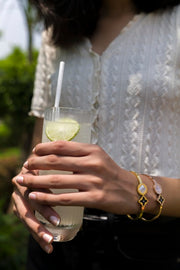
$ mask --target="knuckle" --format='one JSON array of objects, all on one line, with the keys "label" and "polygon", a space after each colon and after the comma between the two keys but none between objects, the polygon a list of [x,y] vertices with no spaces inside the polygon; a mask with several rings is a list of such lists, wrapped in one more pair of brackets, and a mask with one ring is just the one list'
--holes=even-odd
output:
[{"label": "knuckle", "polygon": [[104,166],[103,163],[104,162],[100,159],[94,159],[90,161],[89,164],[90,169],[92,169],[92,170],[97,172],[101,172]]},{"label": "knuckle", "polygon": [[54,188],[55,187],[59,185],[61,181],[61,175],[55,174],[54,174],[52,178],[51,178],[49,182],[50,182],[51,186],[52,184]]},{"label": "knuckle", "polygon": [[94,196],[94,200],[95,202],[99,202],[101,204],[104,202],[105,196],[103,191],[97,191],[96,193],[95,191],[93,198]]},{"label": "knuckle", "polygon": [[103,180],[102,178],[95,175],[89,175],[88,178],[87,184],[87,188],[94,190],[101,189],[102,189],[103,185]]},{"label": "knuckle", "polygon": [[95,145],[92,145],[92,152],[97,153],[97,154],[101,153],[102,149],[97,145],[93,144]]},{"label": "knuckle", "polygon": [[95,207],[97,207],[97,205],[102,205],[104,202],[105,197],[103,192],[99,190],[97,191],[98,190],[94,191],[90,194],[90,200],[94,206]]},{"label": "knuckle", "polygon": [[101,189],[103,186],[103,179],[101,178],[96,177],[92,179],[91,182],[95,188],[96,187],[97,189]]},{"label": "knuckle", "polygon": [[51,164],[57,163],[58,159],[59,158],[55,155],[50,155],[47,157],[47,161],[50,165]]},{"label": "knuckle", "polygon": [[67,206],[71,205],[72,203],[73,202],[68,193],[59,193],[56,197],[54,201],[53,202],[54,205],[58,205]]},{"label": "knuckle", "polygon": [[28,167],[29,169],[33,168],[36,162],[35,156],[34,158],[32,155],[32,157],[28,159]]},{"label": "knuckle", "polygon": [[54,143],[53,141],[54,147],[55,149],[59,151],[63,148],[66,142],[64,141],[55,141]]},{"label": "knuckle", "polygon": [[100,169],[101,171],[104,166],[104,164],[102,160],[101,159],[97,159],[95,163],[95,168],[99,171]]},{"label": "knuckle", "polygon": [[60,205],[65,205],[66,206],[71,205],[72,202],[73,201],[65,197],[61,196],[60,201]]}]

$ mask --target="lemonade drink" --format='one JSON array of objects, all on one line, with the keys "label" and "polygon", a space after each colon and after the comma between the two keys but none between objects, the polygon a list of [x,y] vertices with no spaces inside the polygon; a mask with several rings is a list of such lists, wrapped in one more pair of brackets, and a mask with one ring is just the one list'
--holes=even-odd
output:
[{"label": "lemonade drink", "polygon": [[[91,116],[90,112],[80,110],[76,109],[66,108],[56,108],[52,107],[46,111],[44,120],[42,138],[42,142],[46,142],[60,140],[70,140],[78,142],[86,143],[90,143],[91,137]],[[83,219],[84,208],[79,206],[57,206],[53,208],[60,216],[61,220],[60,224],[56,227],[50,223],[37,212],[36,211],[36,216],[53,235],[54,237],[54,241],[60,241],[62,242],[71,240],[74,238],[81,227]],[[70,174],[71,172],[60,171],[54,170],[46,170],[44,171],[40,171],[40,174],[46,175],[59,174]],[[56,193],[78,192],[74,189],[53,189],[52,192]]]}]

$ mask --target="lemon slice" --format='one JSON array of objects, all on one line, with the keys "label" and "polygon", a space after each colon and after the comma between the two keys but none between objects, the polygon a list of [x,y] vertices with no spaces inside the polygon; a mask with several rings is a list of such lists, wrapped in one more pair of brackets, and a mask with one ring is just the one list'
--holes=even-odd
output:
[{"label": "lemon slice", "polygon": [[56,140],[70,141],[77,135],[80,129],[80,125],[79,124],[76,120],[68,118],[63,118],[52,122],[48,122],[45,129],[46,135],[50,141],[58,141]]}]

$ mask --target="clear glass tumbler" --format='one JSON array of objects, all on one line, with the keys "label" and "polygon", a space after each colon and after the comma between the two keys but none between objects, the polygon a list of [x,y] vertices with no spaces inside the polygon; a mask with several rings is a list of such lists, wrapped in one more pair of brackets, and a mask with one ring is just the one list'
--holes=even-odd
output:
[{"label": "clear glass tumbler", "polygon": [[[42,138],[42,142],[46,142],[58,140],[59,138],[65,140],[70,140],[78,142],[87,143],[91,143],[91,132],[92,114],[91,112],[78,109],[58,107],[58,108],[53,107],[46,110],[44,120]],[[84,208],[79,206],[55,206],[54,208],[56,212],[60,215],[61,221],[58,226],[54,226],[50,223],[36,211],[36,216],[53,235],[54,237],[54,241],[63,242],[72,240],[76,235],[81,227],[83,222],[83,218]],[[71,172],[60,171],[56,170],[47,170],[43,171],[39,171],[41,175],[62,174],[70,174]],[[56,193],[60,193],[77,192],[77,190],[73,189],[53,189],[52,192]]]}]

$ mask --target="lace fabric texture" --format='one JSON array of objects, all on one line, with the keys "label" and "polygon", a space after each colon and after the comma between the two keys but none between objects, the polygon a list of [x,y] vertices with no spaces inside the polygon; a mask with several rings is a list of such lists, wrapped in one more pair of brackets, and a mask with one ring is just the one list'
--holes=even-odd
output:
[{"label": "lace fabric texture", "polygon": [[39,55],[31,110],[30,114],[39,117],[43,117],[43,113],[46,107],[53,105],[57,80],[59,61],[64,60],[66,64],[63,82],[62,93],[60,105],[70,107],[78,107],[96,112],[93,123],[92,132],[92,142],[99,145],[123,168],[148,174],[175,177],[179,177],[180,172],[180,62],[180,6],[167,11],[148,14],[140,14],[134,18],[100,56],[92,51],[91,44],[88,39],[69,50],[54,48],[48,44],[48,33],[44,32],[42,38],[42,45]]}]

